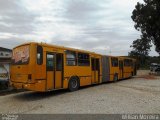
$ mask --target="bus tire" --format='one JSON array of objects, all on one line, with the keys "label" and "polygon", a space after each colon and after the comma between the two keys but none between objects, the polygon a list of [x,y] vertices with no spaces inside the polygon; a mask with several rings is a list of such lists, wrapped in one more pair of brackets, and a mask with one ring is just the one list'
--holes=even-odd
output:
[{"label": "bus tire", "polygon": [[79,78],[75,76],[74,76],[70,78],[68,87],[70,92],[71,92],[75,91],[79,89],[80,83]]},{"label": "bus tire", "polygon": [[117,82],[118,80],[118,76],[117,72],[114,76],[114,82]]}]

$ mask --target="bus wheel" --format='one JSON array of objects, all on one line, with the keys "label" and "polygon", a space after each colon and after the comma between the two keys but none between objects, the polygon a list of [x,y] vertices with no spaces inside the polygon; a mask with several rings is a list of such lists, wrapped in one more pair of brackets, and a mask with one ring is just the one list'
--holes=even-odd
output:
[{"label": "bus wheel", "polygon": [[117,82],[118,80],[118,76],[117,72],[114,76],[114,82]]},{"label": "bus wheel", "polygon": [[74,76],[75,77],[71,77],[71,79],[69,81],[69,91],[73,92],[74,91],[78,90],[80,85],[79,78]]}]

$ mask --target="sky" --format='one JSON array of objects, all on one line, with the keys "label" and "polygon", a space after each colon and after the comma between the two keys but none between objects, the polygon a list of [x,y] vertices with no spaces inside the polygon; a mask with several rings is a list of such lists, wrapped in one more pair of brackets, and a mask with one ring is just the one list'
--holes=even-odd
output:
[{"label": "sky", "polygon": [[[0,0],[0,47],[5,47],[11,49],[20,44],[28,42],[41,42],[80,49],[87,50],[95,52],[106,55],[128,55],[128,52],[131,51],[130,44],[131,46],[132,42],[140,37],[140,32],[136,31],[134,27],[134,23],[131,18],[132,12],[137,2],[141,2],[144,0]],[[149,54],[153,56],[158,55],[153,48]]]}]

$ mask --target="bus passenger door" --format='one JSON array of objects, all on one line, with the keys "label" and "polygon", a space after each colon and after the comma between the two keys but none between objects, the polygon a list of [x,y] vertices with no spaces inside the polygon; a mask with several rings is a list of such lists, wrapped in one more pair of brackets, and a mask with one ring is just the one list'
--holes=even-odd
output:
[{"label": "bus passenger door", "polygon": [[47,71],[46,75],[47,79],[46,84],[46,90],[53,90],[55,85],[55,65],[56,57],[54,53],[47,53],[46,56],[46,73]]},{"label": "bus passenger door", "polygon": [[92,72],[92,84],[94,84],[99,83],[100,77],[100,63],[99,59],[95,58],[91,58]]},{"label": "bus passenger door", "polygon": [[47,53],[46,58],[46,62],[47,78],[47,90],[59,89],[63,87],[63,76],[62,78],[63,74],[63,54],[59,53],[55,54],[57,53]]},{"label": "bus passenger door", "polygon": [[123,72],[124,74],[123,67],[123,61],[121,59],[119,62],[119,73],[120,77],[119,75],[120,79],[123,79]]},{"label": "bus passenger door", "polygon": [[58,89],[63,88],[63,54],[61,53],[57,53],[56,56],[56,64],[55,77],[55,89]]}]

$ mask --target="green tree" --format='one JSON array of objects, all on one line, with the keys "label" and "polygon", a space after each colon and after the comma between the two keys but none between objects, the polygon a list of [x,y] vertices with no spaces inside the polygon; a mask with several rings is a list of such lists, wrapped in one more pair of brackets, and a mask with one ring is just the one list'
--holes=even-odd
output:
[{"label": "green tree", "polygon": [[129,51],[129,56],[130,56],[137,59],[138,61],[138,66],[141,67],[147,66],[146,63],[146,62],[148,58],[149,53],[151,45],[150,43],[152,42],[148,41],[148,39],[147,39],[142,36],[141,35],[141,39],[136,39],[138,40],[133,41],[132,45],[129,47],[132,47],[132,51],[130,53]]},{"label": "green tree", "polygon": [[[144,39],[145,37],[146,42],[150,43],[152,41],[153,45],[154,44],[156,48],[156,50],[159,54],[160,56],[160,0],[144,0],[144,3],[139,3],[138,1],[137,5],[136,5],[134,10],[133,10],[131,18],[132,18],[132,19],[135,23],[135,27],[139,32],[140,30]],[[140,40],[136,41],[139,42],[140,42]],[[141,40],[143,40],[142,38]]]},{"label": "green tree", "polygon": [[148,56],[149,54],[150,48],[151,46],[150,41],[147,41],[149,40],[143,37],[140,39],[136,39],[138,40],[133,41],[132,45],[129,47],[132,47],[134,52],[140,55],[144,56]]}]

